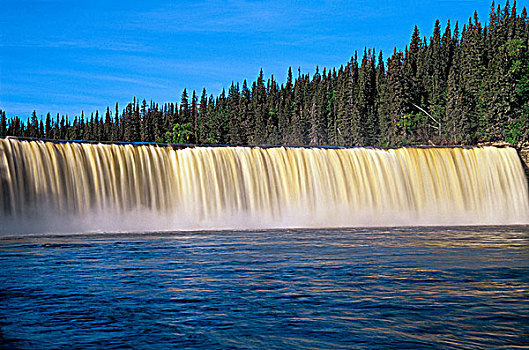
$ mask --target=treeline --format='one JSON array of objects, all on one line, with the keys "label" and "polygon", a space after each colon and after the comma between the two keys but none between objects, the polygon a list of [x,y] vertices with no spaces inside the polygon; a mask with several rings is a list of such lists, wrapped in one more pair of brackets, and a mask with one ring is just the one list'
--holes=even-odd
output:
[{"label": "treeline", "polygon": [[512,143],[529,141],[529,23],[525,6],[519,13],[515,5],[496,6],[493,1],[487,24],[482,24],[476,13],[462,26],[448,22],[443,30],[438,20],[429,39],[422,37],[416,26],[409,44],[403,52],[396,49],[385,63],[382,53],[367,47],[360,56],[356,52],[348,63],[338,68],[316,70],[312,76],[289,68],[286,83],[280,85],[273,76],[265,80],[262,69],[255,82],[232,83],[227,92],[223,90],[219,96],[208,95],[205,89],[199,94],[184,89],[179,103],[160,104],[133,99],[121,112],[118,105],[101,114],[97,111],[89,116],[76,116],[72,119],[58,115],[39,118],[35,112],[26,122],[17,117],[9,119],[0,110],[0,136],[8,135],[55,139],[80,140],[167,142],[250,145],[261,144],[373,146],[392,146],[433,143],[438,144],[475,144],[479,142],[504,140]]}]

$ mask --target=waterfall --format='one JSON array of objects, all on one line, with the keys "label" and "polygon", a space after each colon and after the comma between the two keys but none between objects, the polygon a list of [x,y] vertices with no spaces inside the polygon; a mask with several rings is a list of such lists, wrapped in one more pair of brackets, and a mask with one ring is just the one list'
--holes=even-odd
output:
[{"label": "waterfall", "polygon": [[76,223],[88,230],[168,230],[246,228],[326,227],[420,225],[505,224],[528,223],[529,211],[527,181],[516,151],[511,148],[480,147],[464,148],[399,148],[395,149],[347,148],[340,149],[272,147],[199,147],[179,149],[158,145],[60,143],[0,138],[0,222],[10,222],[9,229],[27,222],[37,223],[39,228],[52,230],[62,222]]}]

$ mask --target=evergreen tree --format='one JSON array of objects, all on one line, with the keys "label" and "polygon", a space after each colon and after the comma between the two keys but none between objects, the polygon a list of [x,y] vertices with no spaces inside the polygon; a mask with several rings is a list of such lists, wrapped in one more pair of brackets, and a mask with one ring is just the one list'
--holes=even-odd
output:
[{"label": "evergreen tree", "polygon": [[140,133],[141,125],[141,121],[139,111],[139,107],[136,103],[135,97],[133,103],[129,103],[123,113],[122,119],[123,119],[125,125],[124,128],[124,135],[123,137],[125,142],[137,142],[141,141],[141,131]]},{"label": "evergreen tree", "polygon": [[198,140],[198,120],[199,118],[198,113],[197,96],[195,90],[192,91],[191,108],[190,110],[192,123],[193,138],[193,142],[197,142]]},{"label": "evergreen tree", "polygon": [[199,105],[198,118],[197,139],[199,144],[206,144],[206,136],[208,133],[208,126],[209,122],[207,112],[207,106],[208,102],[206,89],[204,88],[202,92]]},{"label": "evergreen tree", "polygon": [[267,120],[266,99],[266,89],[264,83],[263,71],[261,68],[257,81],[253,84],[251,93],[252,97],[252,108],[254,111],[254,124],[253,135],[251,136],[250,143],[253,144],[264,144],[266,140],[266,124]]},{"label": "evergreen tree", "polygon": [[47,113],[45,121],[45,131],[44,129],[45,136],[46,138],[51,139],[53,138],[52,133],[52,124],[51,117],[50,113]]},{"label": "evergreen tree", "polygon": [[356,83],[355,79],[356,61],[355,57],[345,68],[341,67],[338,73],[338,92],[337,90],[338,105],[336,121],[336,144],[344,146],[351,146],[353,143],[352,135],[353,121],[352,110],[354,101],[353,100],[355,93]]},{"label": "evergreen tree", "polygon": [[318,67],[317,67],[311,83],[313,92],[309,107],[310,129],[310,133],[309,137],[311,145],[325,145],[327,140],[326,130],[327,122],[327,112],[325,108],[325,104],[326,90],[324,85],[321,80],[322,80]]},{"label": "evergreen tree", "polygon": [[118,141],[122,139],[121,134],[121,126],[119,112],[119,107],[117,102],[116,101],[114,116],[114,120],[111,130],[111,140],[114,141]]},{"label": "evergreen tree", "polygon": [[253,136],[253,127],[255,120],[253,116],[251,92],[248,87],[245,79],[243,83],[240,96],[238,113],[239,113],[241,124],[241,145],[247,145]]},{"label": "evergreen tree", "polygon": [[232,84],[228,92],[227,105],[226,107],[228,115],[228,143],[231,144],[238,145],[242,144],[243,140],[242,133],[242,122],[240,118],[241,117],[239,107],[240,109],[240,96],[239,85],[232,82]]},{"label": "evergreen tree", "polygon": [[0,109],[0,136],[7,136],[8,134],[7,120],[6,118],[5,111],[4,111]]},{"label": "evergreen tree", "polygon": [[28,120],[28,131],[27,136],[31,137],[36,138],[39,136],[38,133],[39,123],[37,115],[35,110],[33,110],[32,115],[30,120]]},{"label": "evergreen tree", "polygon": [[180,106],[179,117],[179,121],[182,123],[190,123],[191,121],[189,104],[187,91],[184,87],[183,93],[182,91]]},{"label": "evergreen tree", "polygon": [[109,106],[107,106],[105,114],[103,130],[103,135],[102,140],[105,141],[110,141],[112,138],[112,134],[113,130],[112,125],[112,118]]}]

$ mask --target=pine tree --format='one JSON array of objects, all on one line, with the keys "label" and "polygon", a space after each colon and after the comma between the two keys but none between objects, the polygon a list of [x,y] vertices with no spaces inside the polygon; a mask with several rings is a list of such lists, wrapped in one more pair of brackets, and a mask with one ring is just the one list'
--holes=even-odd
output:
[{"label": "pine tree", "polygon": [[243,83],[240,96],[240,99],[238,112],[240,116],[242,133],[241,138],[241,145],[247,145],[253,137],[253,133],[254,125],[255,120],[253,116],[251,92],[248,87],[245,79]]},{"label": "pine tree", "polygon": [[150,110],[147,106],[147,103],[145,99],[143,99],[140,109],[140,121],[141,125],[140,132],[140,138],[142,142],[152,142],[152,135],[154,134],[152,116]]},{"label": "pine tree", "polygon": [[0,109],[0,136],[6,136],[8,135],[7,124],[7,120],[6,118],[5,111],[4,111]]},{"label": "pine tree", "polygon": [[133,103],[129,103],[126,108],[124,112],[122,117],[124,121],[124,135],[123,137],[125,142],[137,142],[141,141],[141,131],[140,133],[141,125],[141,121],[139,111],[139,107],[136,103],[135,97]]},{"label": "pine tree", "polygon": [[266,139],[266,128],[267,116],[268,112],[266,109],[266,89],[264,83],[264,79],[262,67],[257,80],[253,85],[251,94],[252,98],[252,108],[254,111],[254,127],[253,134],[251,137],[250,143],[255,145],[264,144]]},{"label": "pine tree", "polygon": [[44,129],[45,136],[46,138],[51,139],[53,138],[52,133],[51,117],[50,113],[47,113],[45,121],[45,131]]},{"label": "pine tree", "polygon": [[325,145],[327,141],[326,129],[327,121],[327,115],[325,107],[326,103],[325,104],[326,91],[325,86],[322,82],[318,67],[317,67],[311,83],[313,92],[309,108],[310,126],[310,134],[309,136],[311,145]]},{"label": "pine tree", "polygon": [[105,114],[103,130],[102,135],[102,140],[105,141],[110,141],[112,138],[112,118],[111,113],[109,109],[109,106],[107,106]]},{"label": "pine tree", "polygon": [[30,120],[28,120],[28,132],[27,136],[31,137],[36,138],[39,136],[38,133],[39,124],[38,122],[38,118],[34,109]]},{"label": "pine tree", "polygon": [[179,117],[180,117],[178,122],[183,123],[187,123],[191,122],[190,111],[187,91],[184,87],[183,93],[182,91],[180,106]]},{"label": "pine tree", "polygon": [[265,140],[265,143],[270,144],[277,144],[281,141],[278,135],[278,116],[277,112],[279,107],[278,104],[279,93],[279,89],[278,85],[275,80],[272,74],[267,83],[266,96],[266,104],[265,109],[267,112]]},{"label": "pine tree", "polygon": [[112,141],[118,141],[122,140],[121,121],[120,123],[119,109],[118,104],[116,101],[114,117],[114,122],[112,130]]},{"label": "pine tree", "polygon": [[202,92],[199,105],[198,116],[197,139],[198,144],[205,144],[207,141],[206,136],[208,133],[208,125],[209,121],[207,111],[208,113],[207,106],[208,102],[206,89],[204,88]]},{"label": "pine tree", "polygon": [[476,22],[477,15],[474,16],[475,21],[473,24],[470,19],[468,25],[463,27],[461,41],[459,66],[460,70],[460,80],[461,90],[464,95],[462,100],[466,102],[464,108],[461,113],[461,118],[458,122],[459,133],[465,136],[464,143],[471,144],[477,141],[482,141],[487,138],[486,134],[486,130],[478,129],[478,122],[479,116],[478,105],[478,101],[483,101],[480,97],[480,88],[484,73],[483,58],[483,46],[482,31],[479,22]]},{"label": "pine tree", "polygon": [[192,128],[193,138],[192,143],[196,143],[198,139],[198,117],[199,119],[198,113],[197,96],[195,90],[192,91],[191,105],[190,114],[191,112]]},{"label": "pine tree", "polygon": [[232,83],[228,92],[227,103],[226,107],[228,116],[228,144],[238,145],[242,143],[242,131],[241,127],[242,123],[240,117],[241,117],[239,109],[240,107],[240,96],[239,85]]}]

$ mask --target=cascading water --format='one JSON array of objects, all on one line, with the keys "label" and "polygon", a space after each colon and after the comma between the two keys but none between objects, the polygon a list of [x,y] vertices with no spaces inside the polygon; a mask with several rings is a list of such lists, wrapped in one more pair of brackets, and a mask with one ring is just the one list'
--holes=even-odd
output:
[{"label": "cascading water", "polygon": [[313,148],[199,147],[176,150],[165,146],[42,142],[0,138],[0,222],[4,220],[7,231],[30,221],[42,230],[59,230],[60,224],[69,222],[68,229],[91,230],[163,230],[294,227],[321,227],[413,225],[505,224],[528,223],[529,210],[527,182],[516,150],[509,148],[482,147],[466,148],[331,149]]}]

